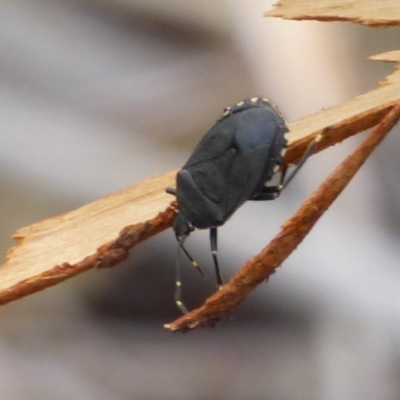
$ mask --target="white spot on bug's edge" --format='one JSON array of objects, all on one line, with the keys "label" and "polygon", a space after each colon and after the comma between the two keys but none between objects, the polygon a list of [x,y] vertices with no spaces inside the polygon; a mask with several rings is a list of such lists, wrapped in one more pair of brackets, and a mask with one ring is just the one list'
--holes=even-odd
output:
[{"label": "white spot on bug's edge", "polygon": [[238,103],[237,102],[236,106],[242,106],[244,103],[244,101],[242,101]]},{"label": "white spot on bug's edge", "polygon": [[281,149],[280,154],[283,158],[284,157],[287,151],[287,150],[286,146],[285,148]]},{"label": "white spot on bug's edge", "polygon": [[270,103],[270,100],[267,98],[266,98],[261,99],[265,102]]},{"label": "white spot on bug's edge", "polygon": [[176,281],[176,286],[179,287],[181,286],[181,282],[180,281]]},{"label": "white spot on bug's edge", "polygon": [[273,172],[276,173],[278,172],[280,168],[279,165],[275,165],[273,169]]},{"label": "white spot on bug's edge", "polygon": [[284,139],[288,141],[290,138],[290,132],[286,132],[284,135]]},{"label": "white spot on bug's edge", "polygon": [[260,99],[258,97],[254,97],[250,99],[252,102],[256,102]]},{"label": "white spot on bug's edge", "polygon": [[321,134],[319,134],[315,137],[314,142],[317,143],[321,141],[323,136],[323,134],[319,133]]}]

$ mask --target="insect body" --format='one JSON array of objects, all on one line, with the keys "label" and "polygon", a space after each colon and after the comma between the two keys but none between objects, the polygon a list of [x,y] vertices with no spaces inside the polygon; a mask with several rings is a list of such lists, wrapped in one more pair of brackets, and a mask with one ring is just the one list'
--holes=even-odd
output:
[{"label": "insect body", "polygon": [[[173,228],[180,247],[198,269],[199,267],[186,251],[183,244],[188,235],[196,228],[203,229],[210,229],[210,240],[218,286],[223,285],[217,258],[217,227],[225,223],[230,216],[247,200],[274,200],[303,163],[301,162],[285,183],[286,166],[282,170],[280,184],[276,186],[265,186],[278,171],[287,147],[287,128],[283,118],[267,99],[255,97],[241,102],[232,107],[226,108],[223,114],[201,140],[186,163],[178,173],[176,180],[176,188],[167,188],[167,192],[176,196],[178,208],[173,224]],[[181,300],[180,264],[178,256],[175,300],[181,311],[188,312]]]}]

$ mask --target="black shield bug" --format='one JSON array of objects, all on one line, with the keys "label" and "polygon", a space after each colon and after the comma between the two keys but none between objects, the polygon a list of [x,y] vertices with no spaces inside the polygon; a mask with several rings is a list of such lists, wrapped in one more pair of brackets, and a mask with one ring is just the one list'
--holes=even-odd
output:
[{"label": "black shield bug", "polygon": [[[298,171],[313,150],[317,141],[310,147],[289,177],[285,181],[286,166],[282,167],[279,184],[275,186],[265,186],[279,170],[286,150],[288,129],[280,113],[273,107],[268,99],[255,97],[240,102],[232,107],[226,108],[216,123],[206,134],[197,146],[187,162],[177,174],[176,188],[166,188],[167,193],[175,195],[178,208],[173,224],[173,228],[179,244],[178,249],[182,249],[195,267],[202,271],[183,246],[185,240],[193,229],[210,229],[210,243],[216,274],[217,282],[220,288],[222,281],[217,258],[217,227],[225,223],[230,216],[247,200],[274,200]],[[178,254],[175,301],[182,313],[188,312],[181,299],[180,263]]]}]

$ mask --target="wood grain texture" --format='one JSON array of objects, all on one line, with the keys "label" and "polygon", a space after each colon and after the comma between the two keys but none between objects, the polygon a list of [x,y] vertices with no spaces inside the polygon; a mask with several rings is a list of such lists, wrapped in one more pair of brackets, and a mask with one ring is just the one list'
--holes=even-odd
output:
[{"label": "wood grain texture", "polygon": [[[71,212],[45,220],[18,230],[14,236],[16,244],[7,254],[7,261],[0,267],[0,304],[6,303],[60,282],[90,268],[116,265],[128,257],[129,249],[142,241],[171,226],[174,212],[170,205],[172,197],[164,192],[167,186],[174,186],[175,170],[162,175],[151,177],[131,187],[93,202]],[[295,163],[299,159],[314,136],[330,126],[317,150],[320,151],[378,123],[394,104],[400,101],[400,73],[397,67],[394,72],[378,85],[376,89],[352,99],[352,100],[289,124],[291,135],[289,149],[284,161],[288,163]],[[374,56],[375,60],[400,62],[400,51]]]},{"label": "wood grain texture", "polygon": [[280,17],[285,19],[298,20],[340,21],[348,21],[370,26],[398,26],[400,23],[400,6],[398,0],[376,0],[374,1],[366,0],[281,0],[276,5],[274,9],[264,15],[270,17]]},{"label": "wood grain texture", "polygon": [[173,185],[176,171],[164,175],[151,177],[131,187],[98,200],[68,213],[44,220],[19,230],[13,236],[17,244],[7,252],[7,261],[0,267],[0,305],[55,284],[90,268],[111,266],[128,258],[128,250],[136,244],[170,226],[174,212],[169,206],[172,196],[165,194],[165,185]]}]

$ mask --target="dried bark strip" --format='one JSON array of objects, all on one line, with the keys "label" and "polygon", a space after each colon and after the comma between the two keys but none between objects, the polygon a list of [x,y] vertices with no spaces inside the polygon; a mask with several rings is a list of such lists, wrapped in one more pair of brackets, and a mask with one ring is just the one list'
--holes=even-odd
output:
[{"label": "dried bark strip", "polygon": [[400,23],[400,9],[399,2],[395,0],[374,1],[358,0],[281,0],[275,6],[273,10],[265,14],[265,16],[278,17],[295,20],[343,21],[347,21],[370,26],[398,26]]},{"label": "dried bark strip", "polygon": [[350,100],[332,108],[322,110],[317,114],[311,115],[294,122],[288,124],[291,134],[290,145],[284,161],[289,163],[298,161],[301,157],[310,141],[325,128],[329,126],[333,128],[330,132],[324,135],[324,139],[318,147],[317,152],[338,143],[339,143],[347,138],[378,124],[391,108],[400,101],[400,50],[393,51],[372,56],[370,59],[380,61],[396,63],[396,68],[394,72],[378,83],[377,87],[373,90],[355,97]]},{"label": "dried bark strip", "polygon": [[[171,224],[174,213],[170,205],[171,197],[164,192],[164,181],[155,176],[147,179],[134,186],[113,194],[65,214],[42,221],[21,229],[14,235],[17,245],[10,249],[7,255],[8,260],[0,267],[0,304],[4,304],[58,283],[91,268],[115,265],[128,257],[128,250],[138,243],[168,228]],[[165,174],[166,179],[173,183],[175,172]]]},{"label": "dried bark strip", "polygon": [[98,248],[96,252],[86,257],[81,261],[74,264],[65,263],[55,266],[51,269],[27,279],[19,281],[16,285],[0,292],[0,305],[13,301],[41,290],[47,287],[54,285],[91,268],[100,268],[111,267],[126,260],[129,256],[129,250],[141,242],[169,227],[171,223],[174,213],[173,207],[169,207],[163,212],[159,214],[153,219],[143,223],[127,226],[123,229],[115,240],[109,242]]},{"label": "dried bark strip", "polygon": [[282,263],[301,242],[323,214],[345,188],[372,152],[390,131],[400,117],[400,104],[394,107],[354,153],[345,159],[304,203],[299,209],[282,227],[281,231],[260,254],[251,260],[220,290],[205,301],[201,307],[192,311],[173,322],[164,326],[172,331],[186,331],[201,326],[212,326],[237,305],[259,284],[269,278]]}]

